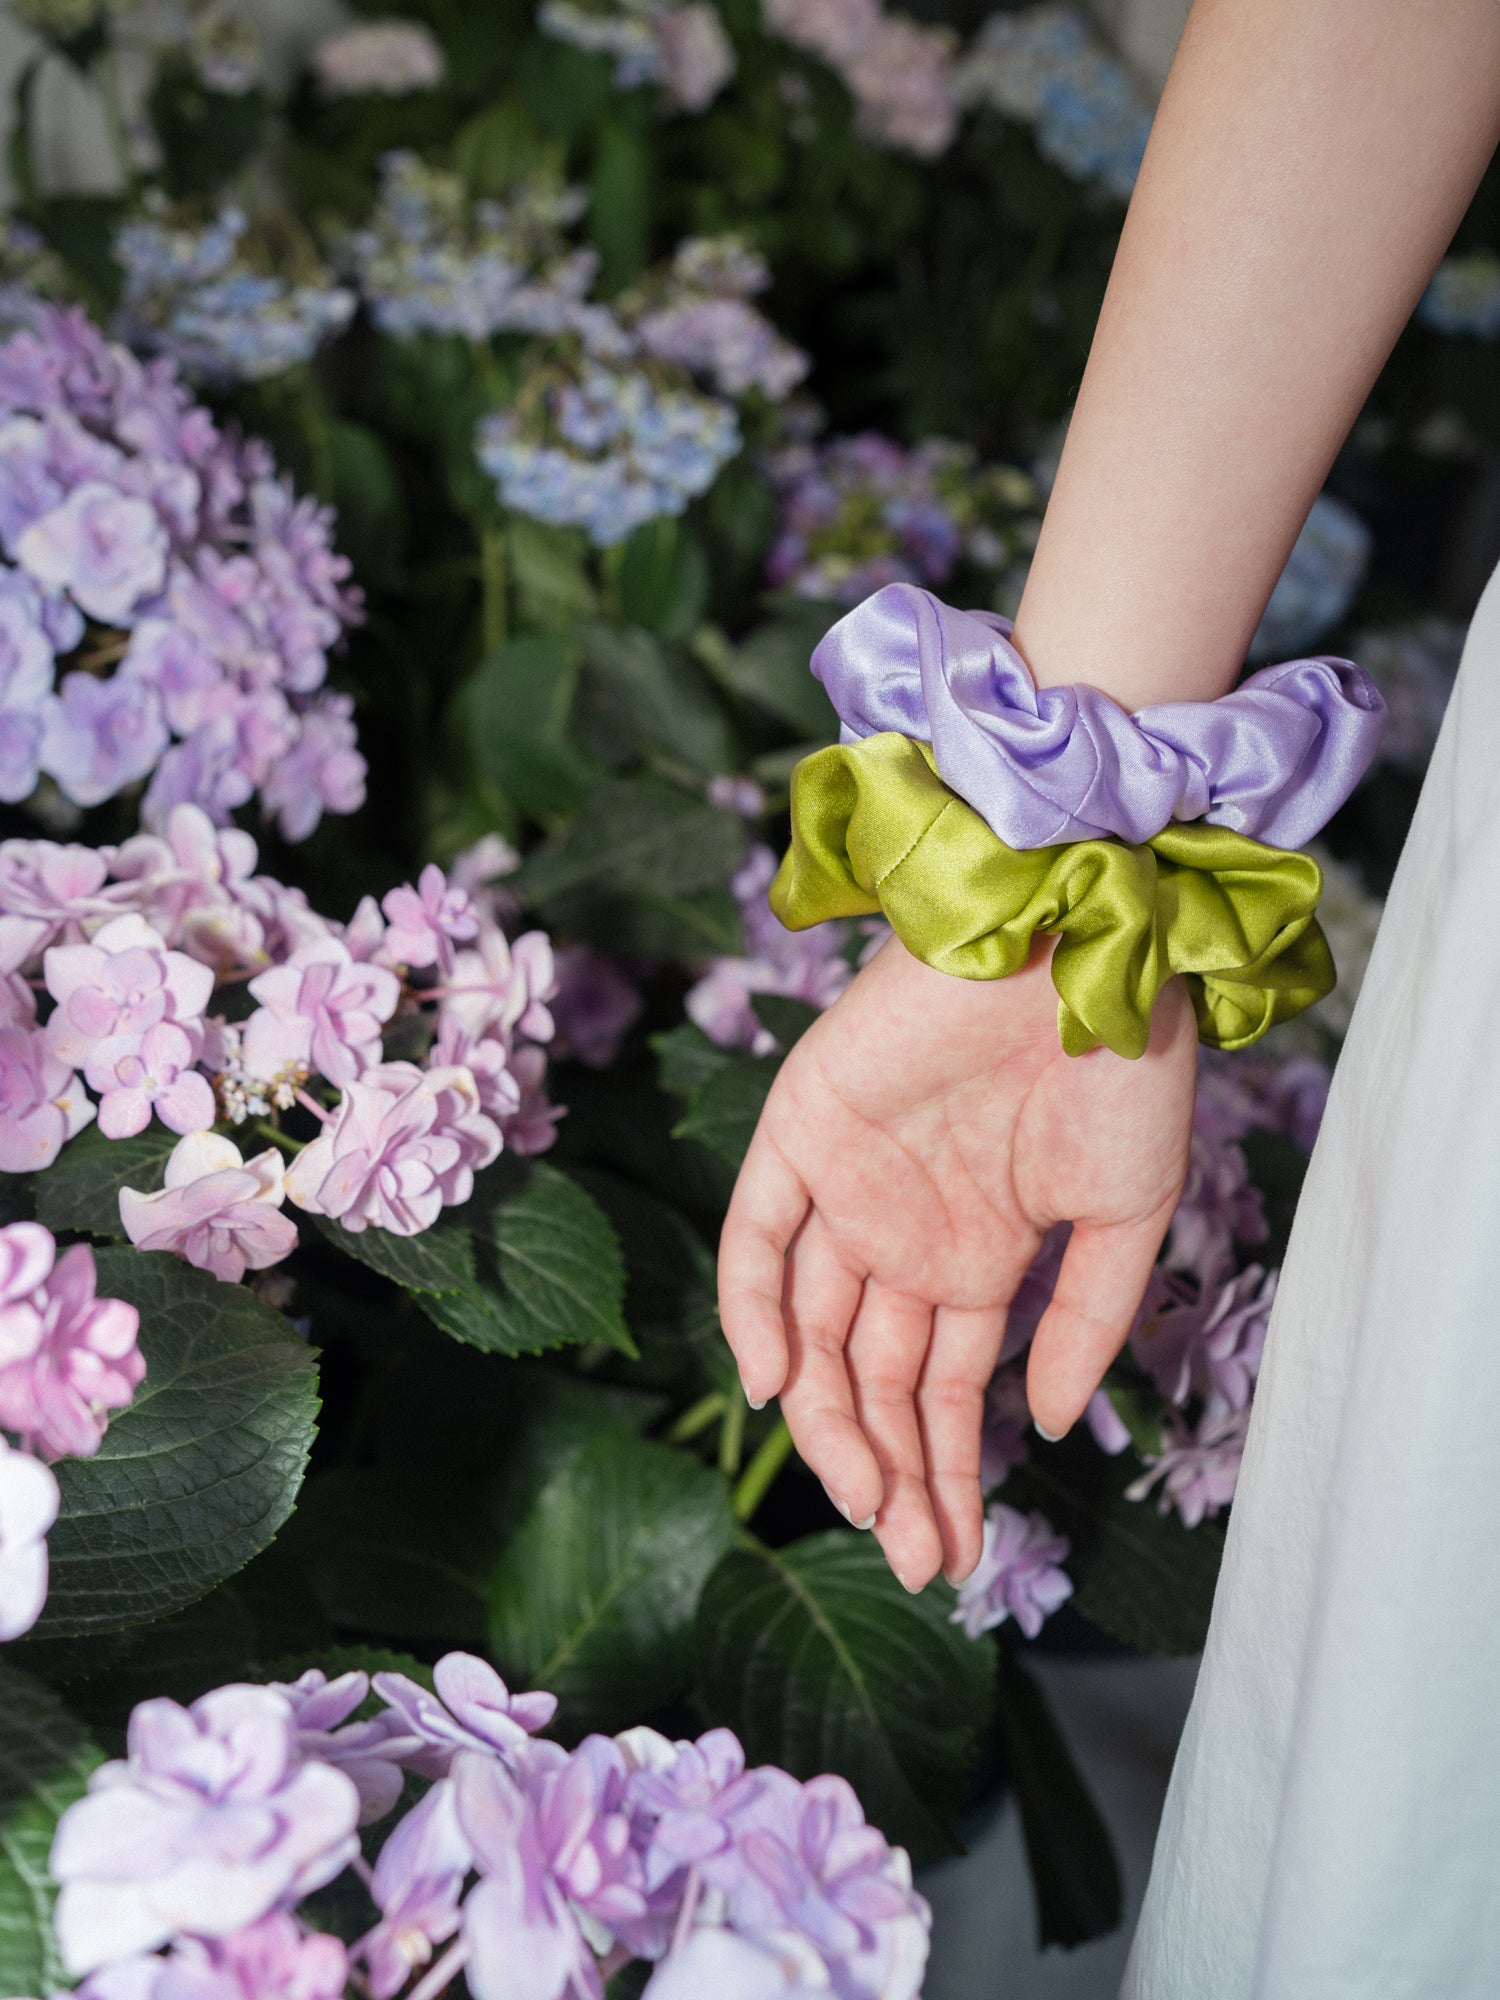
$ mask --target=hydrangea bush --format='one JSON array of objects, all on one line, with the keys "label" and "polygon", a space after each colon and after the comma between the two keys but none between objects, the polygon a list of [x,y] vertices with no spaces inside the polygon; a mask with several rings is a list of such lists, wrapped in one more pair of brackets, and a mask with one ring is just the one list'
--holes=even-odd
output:
[{"label": "hydrangea bush", "polygon": [[[1028,6],[959,29],[858,0],[408,0],[268,52],[225,0],[25,0],[34,46],[15,89],[13,214],[0,252],[0,1993],[397,1999],[807,1993],[900,2000],[921,1990],[929,1929],[911,1870],[954,1848],[960,1814],[1009,1785],[1033,1839],[1042,1940],[1072,1945],[1108,1927],[1120,1897],[1107,1839],[1029,1665],[1035,1650],[1105,1645],[1189,1655],[1202,1644],[1292,1209],[1386,885],[1452,685],[1500,411],[1493,394],[1496,184],[1483,189],[1297,546],[1255,649],[1347,649],[1376,673],[1395,717],[1384,760],[1323,836],[1327,920],[1340,990],[1252,1057],[1203,1059],[1189,1182],[1131,1337],[1073,1437],[1050,1445],[1029,1424],[1023,1368],[1065,1241],[1050,1235],[1019,1294],[986,1405],[984,1558],[968,1583],[908,1596],[801,1465],[775,1409],[749,1411],[716,1325],[713,1250],[736,1168],[783,1054],[886,938],[875,922],[786,934],[766,906],[793,766],[837,727],[808,656],[841,609],[898,576],[1002,612],[1017,603],[1151,109],[1080,9]],[[68,187],[35,123],[55,64],[97,89],[118,175],[111,192]]]}]

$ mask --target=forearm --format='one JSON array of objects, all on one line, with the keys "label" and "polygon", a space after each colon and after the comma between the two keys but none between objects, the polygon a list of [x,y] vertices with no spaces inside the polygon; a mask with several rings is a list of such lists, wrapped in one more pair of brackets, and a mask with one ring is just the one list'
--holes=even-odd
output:
[{"label": "forearm", "polygon": [[1015,638],[1039,683],[1089,682],[1132,708],[1163,699],[1211,699],[1232,684],[1266,601],[1327,470],[1460,218],[1500,136],[1500,0],[1197,0],[1168,82],[1127,221],[1020,613]]}]

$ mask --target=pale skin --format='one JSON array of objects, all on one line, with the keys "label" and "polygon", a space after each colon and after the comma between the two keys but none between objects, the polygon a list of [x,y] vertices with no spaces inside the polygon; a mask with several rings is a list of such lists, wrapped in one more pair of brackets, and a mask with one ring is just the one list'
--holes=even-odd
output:
[{"label": "pale skin", "polygon": [[[1224,693],[1327,469],[1457,225],[1500,137],[1500,0],[1197,0],[1164,96],[1122,240],[1014,636],[1039,685],[1088,681],[1128,707]],[[795,1047],[779,1074],[744,1165],[721,1240],[720,1315],[751,1401],[777,1397],[800,1453],[850,1520],[872,1527],[906,1587],[969,1574],[980,1554],[979,1438],[983,1398],[1014,1292],[1048,1225],[1074,1223],[1056,1294],[1031,1346],[1026,1389],[1036,1425],[1055,1437],[1075,1424],[1126,1336],[1185,1178],[1197,1043],[1180,981],[1163,991],[1145,1057],[1062,1056],[1045,945],[1021,974],[985,984],[930,971],[893,940]]]}]

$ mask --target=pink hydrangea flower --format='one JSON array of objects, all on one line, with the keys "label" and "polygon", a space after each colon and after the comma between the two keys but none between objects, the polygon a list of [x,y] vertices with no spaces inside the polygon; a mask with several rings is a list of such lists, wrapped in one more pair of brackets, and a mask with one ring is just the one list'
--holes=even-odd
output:
[{"label": "pink hydrangea flower", "polygon": [[284,964],[271,968],[250,982],[249,992],[262,1005],[244,1026],[243,1063],[249,1075],[269,1080],[289,1063],[313,1068],[333,1083],[348,1084],[381,1059],[381,1028],[395,1013],[402,993],[399,979],[385,967],[356,961],[345,943],[329,936],[298,946]]},{"label": "pink hydrangea flower", "polygon": [[110,904],[101,893],[110,873],[105,856],[92,848],[41,841],[12,840],[0,843],[0,971],[14,972],[59,937],[81,938],[83,919],[109,913]]},{"label": "pink hydrangea flower", "polygon": [[44,974],[48,990],[58,1004],[44,1031],[50,1051],[65,1062],[83,1062],[105,1038],[144,1034],[159,1022],[170,1019],[189,1031],[201,1031],[202,1017],[215,985],[212,970],[182,953],[169,950],[159,934],[140,916],[132,913],[107,922],[88,944],[51,946],[44,956]]},{"label": "pink hydrangea flower", "polygon": [[45,1032],[17,1025],[0,1027],[0,1173],[33,1172],[52,1165],[65,1143],[93,1119],[96,1111],[73,1070],[49,1051]]},{"label": "pink hydrangea flower", "polygon": [[120,1219],[130,1241],[139,1249],[170,1251],[223,1282],[238,1283],[247,1269],[264,1270],[284,1260],[298,1244],[296,1224],[281,1212],[286,1192],[281,1159],[274,1147],[246,1162],[231,1140],[203,1131],[184,1137],[169,1156],[162,1190],[150,1194],[124,1187],[119,1194]]},{"label": "pink hydrangea flower", "polygon": [[73,489],[62,503],[27,526],[15,540],[17,561],[39,582],[55,590],[66,590],[87,614],[105,624],[126,625],[140,600],[160,590],[166,575],[167,535],[150,502],[126,495],[100,480],[87,480]]},{"label": "pink hydrangea flower", "polygon": [[49,1870],[61,1887],[53,1923],[67,1971],[80,1975],[183,1934],[203,1939],[225,1938],[333,1879],[357,1853],[358,1792],[347,1775],[317,1762],[299,1761],[294,1712],[284,1695],[265,1687],[230,1685],[204,1696],[187,1709],[165,1698],[139,1704],[130,1718],[126,1760],[107,1763],[94,1773],[86,1795],[63,1812],[52,1848]]},{"label": "pink hydrangea flower", "polygon": [[18,1638],[34,1625],[46,1599],[48,1572],[47,1533],[56,1518],[61,1499],[54,1474],[36,1458],[13,1448],[0,1436],[0,1644]]},{"label": "pink hydrangea flower", "polygon": [[536,1042],[551,1041],[555,1024],[546,1004],[557,989],[556,969],[550,939],[541,931],[528,932],[511,943],[497,925],[486,923],[479,931],[477,948],[456,953],[443,993],[443,1012],[450,1015],[474,1038],[497,1033],[507,1045],[516,1033]]},{"label": "pink hydrangea flower", "polygon": [[509,1064],[510,1073],[519,1091],[519,1101],[515,1110],[500,1119],[504,1145],[522,1156],[532,1156],[547,1151],[555,1142],[557,1125],[565,1110],[549,1100],[546,1093],[547,1058],[543,1050],[533,1046],[521,1046],[512,1053]]},{"label": "pink hydrangea flower", "polygon": [[130,885],[137,909],[169,944],[215,968],[248,967],[266,963],[268,934],[276,929],[276,893],[282,886],[255,875],[259,852],[254,838],[239,828],[219,828],[199,805],[184,802],[171,810],[159,834],[141,833],[128,840],[113,854],[112,872],[117,883]]},{"label": "pink hydrangea flower", "polygon": [[431,862],[421,871],[416,888],[407,883],[386,893],[381,904],[389,923],[381,953],[389,964],[403,964],[417,970],[435,965],[446,974],[453,972],[455,943],[465,943],[477,937],[480,923],[468,891],[450,886],[442,870]]},{"label": "pink hydrangea flower", "polygon": [[98,1968],[78,1990],[82,2000],[342,2000],[348,1976],[348,1952],[340,1939],[324,1933],[307,1933],[293,1915],[278,1910],[222,1940],[175,1939],[167,1957],[141,1954]]},{"label": "pink hydrangea flower", "polygon": [[285,1178],[292,1201],[310,1212],[332,1216],[356,1234],[371,1225],[409,1236],[432,1226],[444,1205],[468,1200],[475,1170],[491,1162],[501,1150],[501,1130],[481,1109],[474,1076],[462,1066],[447,1066],[424,1072],[408,1062],[379,1064],[345,1087],[340,1103],[318,1138],[295,1159]]},{"label": "pink hydrangea flower", "polygon": [[84,671],[69,673],[46,707],[40,757],[41,768],[54,778],[67,799],[80,806],[95,806],[150,773],[170,740],[156,691],[148,684],[119,675],[105,682]]},{"label": "pink hydrangea flower", "polygon": [[368,765],[358,746],[352,699],[346,695],[325,692],[300,715],[297,740],[289,752],[270,767],[261,783],[262,799],[266,812],[277,819],[282,838],[295,843],[310,837],[324,813],[354,814],[365,802]]},{"label": "pink hydrangea flower", "polygon": [[85,1064],[85,1079],[100,1096],[98,1115],[100,1130],[109,1138],[129,1137],[145,1129],[154,1112],[163,1124],[177,1133],[204,1132],[215,1123],[216,1109],[212,1086],[194,1066],[201,1045],[174,1021],[162,1021],[141,1036],[131,1034],[110,1037],[95,1045]]},{"label": "pink hydrangea flower", "polygon": [[96,1452],[107,1425],[107,1412],[127,1406],[144,1375],[146,1363],[137,1346],[139,1311],[123,1300],[96,1297],[97,1277],[93,1251],[77,1244],[64,1252],[30,1300],[40,1318],[39,1337],[32,1351],[0,1366],[0,1426],[33,1442],[46,1457],[89,1456]]},{"label": "pink hydrangea flower", "polygon": [[998,1501],[986,1508],[981,1561],[959,1589],[957,1606],[951,1616],[972,1639],[1013,1617],[1027,1639],[1036,1637],[1047,1617],[1072,1595],[1074,1585],[1060,1566],[1069,1554],[1070,1545],[1039,1512],[1026,1516]]}]

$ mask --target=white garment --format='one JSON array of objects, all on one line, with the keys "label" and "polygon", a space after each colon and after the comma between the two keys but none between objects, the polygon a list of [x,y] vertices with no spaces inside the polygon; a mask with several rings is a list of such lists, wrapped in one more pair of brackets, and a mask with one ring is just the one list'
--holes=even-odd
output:
[{"label": "white garment", "polygon": [[1335,1079],[1297,1217],[1274,1313],[1202,1673],[1174,1773],[1122,2000],[1496,2000],[1500,1993],[1500,577],[1483,598]]}]

